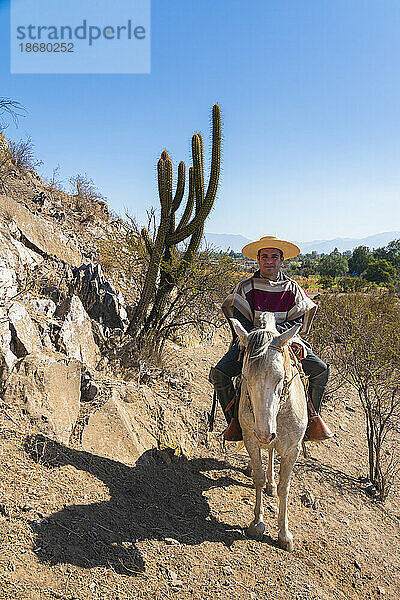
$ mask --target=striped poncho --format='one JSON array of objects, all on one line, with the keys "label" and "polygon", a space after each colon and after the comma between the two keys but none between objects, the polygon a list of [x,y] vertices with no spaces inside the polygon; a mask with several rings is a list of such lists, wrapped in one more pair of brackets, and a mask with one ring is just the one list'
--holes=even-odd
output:
[{"label": "striped poncho", "polygon": [[222,309],[227,318],[235,316],[235,309],[256,327],[260,325],[260,313],[266,311],[275,313],[277,324],[302,318],[302,326],[301,333],[308,333],[316,310],[317,306],[306,294],[297,282],[289,278],[280,271],[278,281],[272,281],[261,277],[259,271],[251,277],[240,282],[223,302]]}]

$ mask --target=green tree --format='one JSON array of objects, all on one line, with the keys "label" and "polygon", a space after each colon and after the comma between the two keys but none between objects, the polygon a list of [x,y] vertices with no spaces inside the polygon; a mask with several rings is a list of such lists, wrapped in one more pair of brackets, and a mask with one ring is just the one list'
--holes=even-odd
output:
[{"label": "green tree", "polygon": [[400,239],[391,241],[386,247],[376,249],[373,253],[373,257],[377,259],[383,259],[387,261],[396,268],[397,271],[400,275]]},{"label": "green tree", "polygon": [[378,284],[389,285],[394,283],[396,279],[397,274],[396,269],[391,263],[384,259],[380,259],[378,258],[370,262],[365,273],[365,278],[369,281],[374,282]]},{"label": "green tree", "polygon": [[285,268],[288,273],[292,275],[299,275],[301,271],[300,262],[296,260],[291,260],[286,262]]},{"label": "green tree", "polygon": [[307,254],[301,257],[301,263],[300,274],[305,277],[309,277],[311,275],[315,275],[319,273],[319,268],[320,260],[318,256],[314,252],[311,254]]},{"label": "green tree", "polygon": [[328,255],[323,256],[320,262],[319,269],[321,276],[332,277],[334,278],[344,276],[348,271],[348,262],[346,258],[335,249],[333,252]]},{"label": "green tree", "polygon": [[367,246],[359,246],[354,249],[352,254],[348,261],[348,265],[349,273],[356,273],[359,275],[363,273],[367,269],[368,265],[371,260],[372,254]]}]

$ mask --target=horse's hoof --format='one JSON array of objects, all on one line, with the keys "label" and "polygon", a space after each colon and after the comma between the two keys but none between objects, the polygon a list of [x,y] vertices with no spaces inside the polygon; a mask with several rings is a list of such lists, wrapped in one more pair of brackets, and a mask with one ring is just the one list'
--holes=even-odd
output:
[{"label": "horse's hoof", "polygon": [[264,489],[266,494],[271,497],[277,497],[277,486],[272,484],[269,484],[267,483]]},{"label": "horse's hoof", "polygon": [[289,536],[284,539],[282,539],[278,537],[278,546],[282,549],[289,552],[292,552],[294,548],[293,540],[293,536]]},{"label": "horse's hoof", "polygon": [[258,522],[257,524],[253,523],[251,523],[247,530],[247,533],[249,537],[260,540],[263,536],[265,529],[265,524],[262,522]]}]

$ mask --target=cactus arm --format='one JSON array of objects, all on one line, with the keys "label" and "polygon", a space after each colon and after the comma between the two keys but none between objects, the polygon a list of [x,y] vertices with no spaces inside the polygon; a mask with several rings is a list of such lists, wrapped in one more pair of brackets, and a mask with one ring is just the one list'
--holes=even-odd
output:
[{"label": "cactus arm", "polygon": [[181,161],[178,167],[178,176],[176,189],[174,198],[173,203],[173,207],[172,209],[174,213],[178,210],[182,200],[185,188],[185,163]]},{"label": "cactus arm", "polygon": [[189,171],[189,190],[188,197],[186,205],[185,210],[175,231],[179,231],[186,226],[190,219],[193,210],[195,197],[194,174],[194,168],[190,166]]},{"label": "cactus arm", "polygon": [[192,153],[194,169],[195,190],[196,198],[196,213],[202,205],[204,201],[204,180],[203,157],[203,142],[201,134],[194,134],[192,140]]},{"label": "cactus arm", "polygon": [[172,210],[170,220],[170,228],[169,233],[172,234],[175,230],[175,215],[177,210],[178,210],[182,200],[185,188],[185,163],[181,161],[178,167],[178,176],[176,189],[174,198],[172,204]]},{"label": "cactus arm", "polygon": [[146,250],[149,256],[151,257],[153,252],[154,246],[147,229],[143,227],[141,231],[141,236],[145,245]]},{"label": "cactus arm", "polygon": [[[203,162],[203,138],[201,133],[199,132],[197,132],[197,136],[199,137],[200,145],[201,166],[202,171],[204,167]],[[204,184],[204,178],[203,180],[203,186]]]},{"label": "cactus arm", "polygon": [[219,106],[216,103],[213,107],[213,132],[212,155],[210,178],[206,196],[205,203],[214,202],[216,195],[219,181],[221,157],[221,115]]},{"label": "cactus arm", "polygon": [[158,163],[158,185],[162,217],[169,217],[172,209],[172,162],[169,157],[167,152],[164,150]]}]

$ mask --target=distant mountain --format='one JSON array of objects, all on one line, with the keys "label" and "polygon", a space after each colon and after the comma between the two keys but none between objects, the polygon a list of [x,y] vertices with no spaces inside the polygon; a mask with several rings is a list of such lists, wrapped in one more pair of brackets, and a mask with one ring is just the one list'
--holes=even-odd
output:
[{"label": "distant mountain", "polygon": [[241,235],[208,233],[205,236],[206,242],[216,248],[224,251],[228,249],[232,250],[235,252],[240,252],[245,245],[252,240],[248,239]]},{"label": "distant mountain", "polygon": [[[341,252],[348,250],[353,250],[356,246],[364,245],[372,249],[386,246],[391,240],[400,239],[400,231],[391,231],[377,234],[363,238],[337,238],[330,240],[316,240],[308,242],[299,242],[300,251],[305,254],[315,251],[319,254],[326,254],[332,252],[336,247]],[[228,234],[206,233],[205,238],[207,243],[220,250],[232,250],[235,252],[241,252],[243,246],[252,241],[242,235]]]},{"label": "distant mountain", "polygon": [[303,242],[299,244],[302,253],[306,254],[315,251],[319,254],[325,253],[326,254],[332,252],[336,247],[341,252],[348,250],[352,250],[358,246],[364,245],[372,249],[385,246],[393,240],[400,239],[400,231],[393,231],[373,235],[363,238],[338,238],[330,240],[316,240],[309,242]]}]

